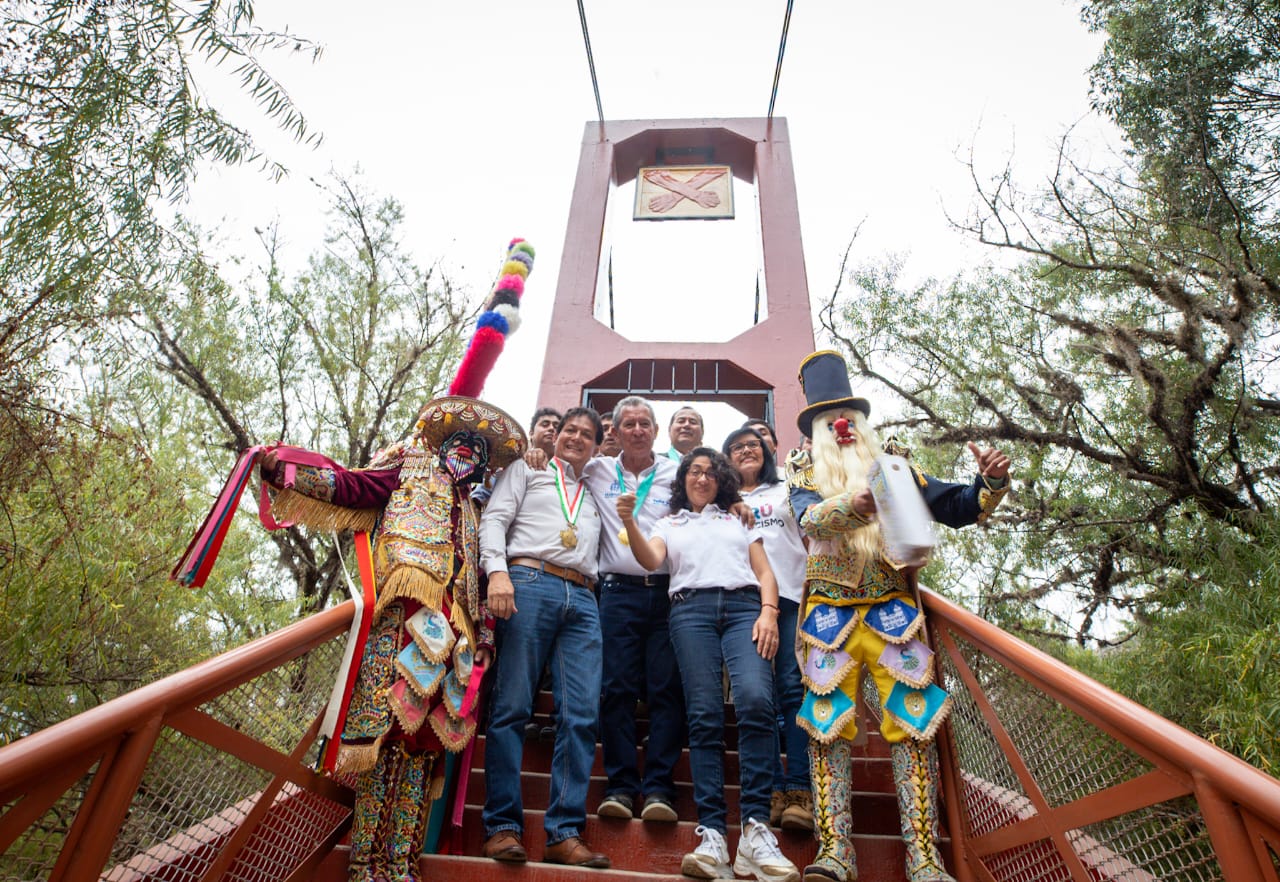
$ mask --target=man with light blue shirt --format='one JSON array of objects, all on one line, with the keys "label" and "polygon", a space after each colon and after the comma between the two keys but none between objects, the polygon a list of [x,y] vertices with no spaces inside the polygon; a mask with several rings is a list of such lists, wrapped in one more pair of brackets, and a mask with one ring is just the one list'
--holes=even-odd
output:
[{"label": "man with light blue shirt", "polygon": [[[632,818],[636,803],[643,797],[640,816],[646,821],[673,822],[679,819],[674,807],[675,790],[672,773],[684,741],[683,691],[667,627],[669,608],[667,567],[648,574],[625,545],[626,534],[614,504],[622,493],[636,494],[635,518],[643,530],[650,531],[658,519],[669,513],[671,486],[678,464],[653,452],[657,423],[653,407],[643,397],[631,396],[620,400],[614,411],[614,429],[622,448],[618,457],[596,457],[583,471],[601,519],[599,551],[601,629],[609,651],[605,657],[600,708],[601,737],[607,781],[605,797],[597,810],[601,817]],[[639,769],[635,713],[637,700],[648,702],[649,732],[642,779]]]},{"label": "man with light blue shirt", "polygon": [[482,853],[496,860],[519,863],[527,859],[522,839],[523,812],[520,775],[525,727],[530,718],[540,673],[549,665],[557,717],[549,805],[543,821],[546,833],[545,862],[595,868],[609,868],[609,857],[592,851],[581,838],[586,816],[586,797],[593,760],[602,662],[601,624],[593,589],[602,521],[582,475],[603,435],[600,417],[590,408],[573,408],[566,412],[555,436],[554,455],[543,469],[534,469],[519,459],[501,474],[480,524],[480,561],[488,576],[488,610],[496,619],[497,670],[490,705],[485,758],[486,798],[483,817],[487,839]]}]

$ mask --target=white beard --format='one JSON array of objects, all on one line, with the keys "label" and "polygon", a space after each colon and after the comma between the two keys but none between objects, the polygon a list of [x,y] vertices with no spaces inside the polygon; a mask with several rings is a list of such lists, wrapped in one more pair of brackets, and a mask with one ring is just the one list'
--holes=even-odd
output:
[{"label": "white beard", "polygon": [[[832,421],[839,416],[839,411],[828,411],[814,419],[812,430],[812,447],[813,477],[818,491],[825,500],[846,493],[855,494],[868,488],[868,470],[881,451],[878,441],[863,416],[859,413],[853,421],[858,440],[853,444],[841,445],[837,443],[835,433],[829,428]],[[880,553],[882,542],[879,525],[875,521],[843,537],[842,543],[849,553],[873,555]]]}]

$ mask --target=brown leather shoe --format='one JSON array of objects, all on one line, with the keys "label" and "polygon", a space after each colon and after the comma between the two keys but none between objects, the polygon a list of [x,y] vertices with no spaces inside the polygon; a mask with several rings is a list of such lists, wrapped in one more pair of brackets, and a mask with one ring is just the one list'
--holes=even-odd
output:
[{"label": "brown leather shoe", "polygon": [[498,861],[514,863],[525,863],[528,858],[527,853],[521,842],[518,834],[510,830],[506,830],[496,833],[487,839],[482,848],[484,857],[490,858]]},{"label": "brown leather shoe", "polygon": [[580,837],[570,837],[556,844],[547,846],[544,852],[543,862],[549,863],[601,869],[606,869],[610,867],[610,860],[605,854],[593,852]]}]

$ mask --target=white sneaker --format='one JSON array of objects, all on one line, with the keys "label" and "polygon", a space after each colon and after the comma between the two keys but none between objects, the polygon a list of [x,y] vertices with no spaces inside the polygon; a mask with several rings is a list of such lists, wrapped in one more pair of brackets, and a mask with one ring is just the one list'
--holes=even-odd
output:
[{"label": "white sneaker", "polygon": [[800,873],[797,867],[781,853],[776,837],[766,824],[750,817],[743,826],[733,870],[740,876],[751,875],[760,882],[800,882]]},{"label": "white sneaker", "polygon": [[690,877],[706,879],[732,879],[734,874],[728,863],[729,855],[726,841],[723,835],[716,830],[699,825],[694,831],[703,839],[694,851],[684,856],[681,865],[682,874]]}]

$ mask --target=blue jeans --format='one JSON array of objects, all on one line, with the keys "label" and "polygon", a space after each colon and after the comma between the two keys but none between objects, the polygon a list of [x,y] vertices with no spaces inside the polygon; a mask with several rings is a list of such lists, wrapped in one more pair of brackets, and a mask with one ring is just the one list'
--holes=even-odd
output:
[{"label": "blue jeans", "polygon": [[752,639],[752,628],[762,609],[758,590],[698,589],[676,597],[672,602],[670,618],[671,643],[678,660],[684,687],[688,720],[691,770],[699,824],[726,833],[723,760],[724,706],[721,666],[728,668],[737,719],[740,768],[740,812],[742,821],[752,818],[768,823],[776,734],[771,663],[760,656]]},{"label": "blue jeans", "polygon": [[795,721],[803,701],[804,689],[794,647],[799,611],[799,602],[780,597],[778,619],[779,649],[774,661],[774,685],[780,746],[787,758],[785,775],[778,749],[775,748],[773,789],[779,791],[809,791],[811,787],[808,752],[808,735]]},{"label": "blue jeans", "polygon": [[548,845],[580,834],[585,820],[585,803],[594,755],[602,650],[600,622],[596,600],[588,589],[534,569],[513,565],[510,569],[518,612],[496,624],[497,667],[490,703],[485,756],[486,800],[482,818],[488,837],[502,830],[523,831],[523,813],[520,777],[525,725],[530,719],[540,674],[549,662],[557,726],[551,769],[551,794],[544,821]]},{"label": "blue jeans", "polygon": [[[674,802],[673,768],[680,755],[684,737],[684,711],[679,670],[671,650],[667,619],[670,606],[665,585],[646,587],[605,580],[601,582],[600,611],[602,633],[609,650],[604,661],[603,688],[600,697],[600,722],[607,795],[658,796]],[[642,781],[639,775],[635,710],[638,699],[648,702],[649,734]]]}]

